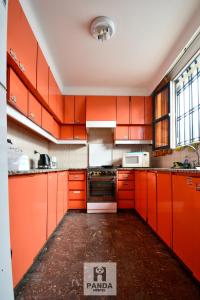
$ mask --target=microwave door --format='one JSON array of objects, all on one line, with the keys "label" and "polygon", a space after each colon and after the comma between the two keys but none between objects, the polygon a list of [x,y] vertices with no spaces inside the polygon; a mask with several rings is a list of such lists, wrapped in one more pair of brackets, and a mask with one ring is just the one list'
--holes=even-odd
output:
[{"label": "microwave door", "polygon": [[137,167],[141,166],[142,160],[142,159],[140,155],[129,155],[131,156],[126,156],[126,165],[128,166]]}]

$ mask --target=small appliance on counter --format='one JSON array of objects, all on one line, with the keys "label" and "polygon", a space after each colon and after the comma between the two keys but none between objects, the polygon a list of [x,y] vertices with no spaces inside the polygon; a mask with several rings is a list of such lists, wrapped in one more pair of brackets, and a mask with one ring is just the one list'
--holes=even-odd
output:
[{"label": "small appliance on counter", "polygon": [[50,164],[52,169],[56,169],[57,167],[57,158],[54,156],[52,156],[50,160]]},{"label": "small appliance on counter", "polygon": [[146,168],[150,167],[150,163],[149,152],[128,152],[123,154],[122,167],[129,168],[127,167],[134,168],[139,168],[143,167]]},{"label": "small appliance on counter", "polygon": [[12,141],[9,139],[7,139],[8,151],[8,171],[26,171],[30,170],[30,160],[28,156],[24,154],[22,150],[19,148],[13,145]]},{"label": "small appliance on counter", "polygon": [[34,152],[35,154],[39,154],[40,156],[38,162],[38,169],[50,169],[51,167],[51,163],[50,158],[48,154],[40,154],[39,152],[35,151]]}]

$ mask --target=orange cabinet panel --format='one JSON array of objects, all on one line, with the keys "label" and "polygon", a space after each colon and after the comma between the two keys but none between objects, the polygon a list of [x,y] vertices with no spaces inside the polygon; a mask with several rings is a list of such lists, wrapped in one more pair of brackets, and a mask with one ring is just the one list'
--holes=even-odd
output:
[{"label": "orange cabinet panel", "polygon": [[147,220],[147,172],[145,171],[135,171],[135,208],[136,210],[145,221]]},{"label": "orange cabinet panel", "polygon": [[10,233],[11,239],[12,259],[13,277],[14,287],[18,283],[31,265],[34,259],[46,241],[47,211],[47,174],[39,174],[35,175],[31,175],[9,176],[9,196],[10,218]]},{"label": "orange cabinet panel", "polygon": [[134,180],[135,176],[135,175],[134,171],[118,171],[118,180]]},{"label": "orange cabinet panel", "polygon": [[73,125],[62,125],[61,128],[61,139],[68,140],[66,139],[71,139],[69,140],[73,139],[74,135],[74,129]]},{"label": "orange cabinet panel", "polygon": [[128,96],[118,96],[117,99],[117,124],[129,124],[130,122],[130,100]]},{"label": "orange cabinet panel", "polygon": [[68,185],[68,189],[71,190],[86,190],[86,185],[84,180],[80,181],[76,181],[78,180],[74,181],[69,181]]},{"label": "orange cabinet panel", "polygon": [[66,187],[66,181],[65,172],[59,172],[58,175],[58,181],[57,198],[57,215],[56,213],[57,219],[57,225],[60,222],[64,214],[64,198],[65,194],[64,190]]},{"label": "orange cabinet panel", "polygon": [[63,202],[64,200],[64,206],[63,204],[64,208],[64,212],[65,214],[68,210],[69,203],[68,194],[68,174],[67,170],[64,174],[64,197]]},{"label": "orange cabinet panel", "polygon": [[84,96],[75,96],[75,109],[74,107],[75,111],[74,122],[77,124],[84,124],[86,120],[86,97]]},{"label": "orange cabinet panel", "polygon": [[26,116],[28,115],[28,93],[27,89],[19,78],[10,67],[8,70],[8,92],[7,99],[8,97],[8,102]]},{"label": "orange cabinet panel", "polygon": [[121,199],[129,199],[134,200],[134,191],[132,190],[122,191],[124,190],[119,190],[118,193],[118,197],[119,201]]},{"label": "orange cabinet panel", "polygon": [[86,138],[86,127],[82,125],[74,125],[74,139],[79,140],[85,140]]},{"label": "orange cabinet panel", "polygon": [[157,175],[157,233],[168,246],[171,246],[172,232],[172,205],[171,184],[171,174],[169,173],[163,173],[159,172]]},{"label": "orange cabinet panel", "polygon": [[38,44],[37,62],[37,89],[40,94],[47,105],[49,102],[48,96],[49,88],[49,83],[48,85],[49,77],[49,68],[45,58]]},{"label": "orange cabinet panel", "polygon": [[134,208],[134,199],[129,200],[125,199],[121,200],[118,200],[117,205],[118,209],[130,209]]},{"label": "orange cabinet panel", "polygon": [[48,212],[47,225],[47,238],[49,237],[56,227],[56,217],[57,199],[57,185],[58,177],[56,171],[55,173],[50,172],[49,174],[48,172],[48,204],[47,208]]},{"label": "orange cabinet panel", "polygon": [[129,127],[127,126],[117,126],[115,130],[115,139],[118,140],[128,140],[129,138]]},{"label": "orange cabinet panel", "polygon": [[130,129],[130,139],[133,140],[143,140],[144,138],[144,126],[131,126]]},{"label": "orange cabinet panel", "polygon": [[63,98],[61,94],[57,84],[53,75],[50,69],[49,70],[49,106],[61,123],[62,121],[63,123],[63,106],[64,108]]},{"label": "orange cabinet panel", "polygon": [[69,124],[74,124],[75,108],[75,97],[73,96],[65,96],[64,99],[64,123]]},{"label": "orange cabinet panel", "polygon": [[51,114],[43,107],[42,108],[42,128],[50,133],[52,133],[53,122],[53,118]]},{"label": "orange cabinet panel", "polygon": [[36,72],[37,50],[37,42],[34,36],[30,26],[18,0],[10,0],[8,7],[8,35],[7,48],[8,52],[11,56],[16,62],[21,70],[34,87],[36,87]]},{"label": "orange cabinet panel", "polygon": [[134,125],[140,124],[144,124],[144,97],[142,96],[134,96],[132,97],[131,98],[131,124],[136,124]]},{"label": "orange cabinet panel", "polygon": [[122,180],[118,180],[118,190],[134,190],[134,185],[135,185],[134,181],[128,181]]},{"label": "orange cabinet panel", "polygon": [[86,176],[85,178],[85,172],[81,172],[73,171],[71,172],[70,170],[69,175],[69,180],[72,181],[70,180],[75,181],[73,180],[77,181],[75,180],[80,181],[85,180]]},{"label": "orange cabinet panel", "polygon": [[155,232],[157,229],[157,192],[156,188],[157,184],[156,180],[157,174],[153,172],[148,172],[147,175],[147,192],[148,204],[148,208],[147,217],[148,223]]},{"label": "orange cabinet panel", "polygon": [[53,119],[53,123],[51,132],[54,137],[58,139],[60,139],[60,125],[57,123],[58,122]]},{"label": "orange cabinet panel", "polygon": [[75,200],[70,201],[69,199],[69,209],[85,209],[86,207],[86,202],[82,200],[78,200],[74,201]]},{"label": "orange cabinet panel", "polygon": [[42,107],[41,105],[35,97],[30,93],[29,92],[28,103],[28,115],[29,119],[30,119],[38,125],[41,126],[42,122]]},{"label": "orange cabinet panel", "polygon": [[86,120],[89,121],[115,121],[116,119],[116,97],[114,96],[89,96],[87,97],[86,116]]},{"label": "orange cabinet panel", "polygon": [[152,126],[150,125],[146,125],[148,126],[144,126],[143,131],[144,135],[143,139],[144,137],[144,140],[152,140],[153,139],[152,134]]},{"label": "orange cabinet panel", "polygon": [[151,96],[147,96],[146,98],[145,96],[144,115],[144,123],[147,124],[151,125],[152,123],[152,98]]},{"label": "orange cabinet panel", "polygon": [[84,201],[86,196],[85,193],[85,191],[75,190],[69,190],[69,200],[82,200]]}]

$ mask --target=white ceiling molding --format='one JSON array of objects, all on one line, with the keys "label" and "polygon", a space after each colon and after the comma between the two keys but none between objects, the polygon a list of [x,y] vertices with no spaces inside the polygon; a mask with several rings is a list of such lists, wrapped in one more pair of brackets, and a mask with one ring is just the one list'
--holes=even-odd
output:
[{"label": "white ceiling molding", "polygon": [[183,55],[186,48],[189,47],[200,31],[200,9],[198,9],[193,16],[190,21],[184,29],[182,33],[180,35],[177,41],[172,50],[167,57],[157,73],[157,74],[153,79],[148,88],[148,93],[151,94],[156,87],[166,74],[168,74],[175,65],[179,58]]},{"label": "white ceiling molding", "polygon": [[149,95],[147,89],[143,88],[132,88],[134,87],[126,88],[123,87],[119,88],[114,88],[116,87],[110,88],[98,87],[94,87],[90,86],[92,87],[64,87],[63,92],[66,95],[103,95],[108,96],[112,95],[119,96],[132,96],[130,95],[139,96],[147,96]]},{"label": "white ceiling molding", "polygon": [[45,38],[40,27],[40,24],[37,19],[34,13],[34,10],[31,4],[31,1],[23,0],[19,0],[20,3],[28,20],[34,34],[46,59],[49,66],[50,66],[51,72],[52,72],[61,91],[62,93],[63,91],[63,86],[61,78],[57,69],[53,58],[49,50],[46,39]]}]

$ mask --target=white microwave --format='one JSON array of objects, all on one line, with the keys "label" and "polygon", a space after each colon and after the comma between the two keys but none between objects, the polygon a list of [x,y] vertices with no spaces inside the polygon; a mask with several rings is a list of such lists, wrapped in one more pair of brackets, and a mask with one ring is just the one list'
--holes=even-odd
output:
[{"label": "white microwave", "polygon": [[150,165],[149,152],[127,152],[129,153],[124,153],[123,156],[122,167],[132,167],[130,168],[149,167]]}]

